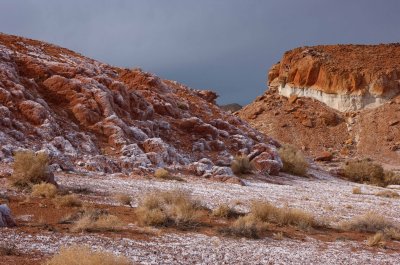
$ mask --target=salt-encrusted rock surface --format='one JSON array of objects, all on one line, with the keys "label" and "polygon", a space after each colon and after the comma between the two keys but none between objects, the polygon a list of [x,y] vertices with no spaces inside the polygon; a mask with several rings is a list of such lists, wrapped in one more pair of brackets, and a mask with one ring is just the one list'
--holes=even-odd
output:
[{"label": "salt-encrusted rock surface", "polygon": [[153,74],[137,69],[121,69],[90,59],[66,49],[42,42],[8,35],[0,34],[0,160],[11,162],[13,152],[20,148],[43,150],[49,153],[55,168],[69,170],[76,168],[108,172],[128,171],[168,166],[182,168],[203,158],[209,159],[213,165],[221,160],[228,164],[236,153],[249,154],[256,143],[265,142],[274,153],[276,143],[253,129],[244,121],[219,109],[215,104],[216,94],[211,91],[195,90],[173,81],[163,80]]}]

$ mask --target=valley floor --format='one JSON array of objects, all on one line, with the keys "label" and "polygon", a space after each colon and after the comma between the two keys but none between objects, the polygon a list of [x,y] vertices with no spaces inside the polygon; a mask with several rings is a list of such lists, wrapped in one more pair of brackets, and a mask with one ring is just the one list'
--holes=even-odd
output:
[{"label": "valley floor", "polygon": [[[19,224],[17,228],[0,229],[2,241],[15,246],[20,256],[0,257],[0,264],[39,264],[58,251],[61,246],[77,244],[86,244],[95,249],[102,249],[126,256],[138,264],[397,264],[400,259],[400,241],[391,241],[385,248],[367,247],[366,240],[371,234],[343,232],[334,229],[326,230],[299,231],[294,228],[282,229],[283,238],[279,240],[272,235],[258,240],[222,236],[210,228],[201,228],[189,231],[181,231],[174,229],[142,228],[135,225],[131,207],[117,205],[112,196],[116,193],[126,193],[133,197],[133,208],[147,191],[182,189],[188,191],[211,210],[222,203],[228,203],[244,213],[252,200],[268,201],[277,206],[287,206],[302,209],[329,223],[334,227],[340,221],[372,211],[383,215],[397,224],[400,220],[400,199],[379,197],[373,194],[385,189],[377,187],[352,183],[335,178],[315,168],[311,170],[313,178],[300,178],[284,174],[267,182],[260,179],[245,180],[246,186],[214,182],[193,177],[184,177],[184,182],[155,180],[138,177],[127,177],[90,174],[56,174],[57,181],[63,189],[86,191],[78,195],[84,201],[109,210],[120,217],[127,224],[123,231],[102,233],[72,233],[64,226],[56,224],[58,219],[72,210],[56,209],[46,200],[36,200],[24,201],[23,195],[7,189],[5,179],[0,179],[0,193],[10,198],[10,206]],[[361,187],[362,194],[352,194],[353,187]]]}]

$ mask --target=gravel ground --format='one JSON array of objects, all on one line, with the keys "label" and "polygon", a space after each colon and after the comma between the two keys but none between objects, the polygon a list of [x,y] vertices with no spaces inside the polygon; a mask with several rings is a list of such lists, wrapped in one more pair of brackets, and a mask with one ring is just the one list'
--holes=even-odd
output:
[{"label": "gravel ground", "polygon": [[[250,200],[259,200],[268,201],[278,206],[286,205],[311,212],[317,217],[329,219],[334,222],[346,219],[372,211],[379,213],[395,221],[400,222],[400,199],[378,197],[373,194],[386,189],[373,186],[353,183],[335,178],[321,171],[313,170],[313,174],[317,179],[306,179],[288,175],[284,175],[284,184],[280,185],[257,181],[246,181],[246,187],[234,184],[205,181],[204,179],[192,178],[187,182],[117,178],[104,176],[81,176],[71,175],[58,177],[56,181],[67,187],[85,187],[97,193],[125,193],[131,195],[134,199],[133,204],[137,203],[144,193],[154,190],[164,190],[183,189],[191,192],[193,196],[199,199],[209,208],[213,208],[222,203],[234,203],[239,201],[244,204],[242,208],[246,210]],[[113,204],[112,200],[100,196],[95,200]],[[353,187],[360,187],[363,194],[352,194]]]},{"label": "gravel ground", "polygon": [[[122,238],[110,238],[98,235],[82,234],[66,234],[45,232],[33,235],[14,229],[0,229],[0,236],[4,242],[14,243],[20,249],[27,253],[38,252],[48,255],[55,253],[62,246],[74,244],[87,244],[96,249],[103,249],[127,256],[139,264],[399,264],[400,253],[392,253],[387,250],[366,247],[364,242],[344,241],[325,242],[310,238],[303,240],[288,239],[278,240],[267,238],[259,240],[237,239],[222,237],[213,237],[196,233],[164,234],[160,236],[152,236],[145,240]],[[316,179],[307,179],[286,175],[282,176],[282,185],[246,180],[247,187],[225,183],[211,182],[203,179],[187,177],[188,182],[164,181],[130,178],[120,178],[115,176],[85,175],[57,175],[57,180],[63,187],[78,188],[89,188],[93,193],[84,198],[88,200],[94,200],[98,203],[111,204],[116,203],[106,195],[117,193],[125,193],[131,195],[137,202],[145,192],[153,190],[164,190],[181,189],[189,191],[207,206],[212,208],[223,202],[244,202],[241,206],[243,211],[248,210],[248,202],[254,199],[270,201],[278,206],[288,205],[309,211],[320,218],[328,218],[334,222],[371,211],[379,212],[396,222],[400,222],[400,200],[379,197],[372,194],[384,189],[377,187],[352,183],[335,178],[321,171],[313,170]],[[354,186],[361,187],[363,194],[351,194]],[[0,192],[6,191],[3,185]]]},{"label": "gravel ground", "polygon": [[148,241],[140,241],[123,238],[119,239],[111,239],[106,237],[87,235],[68,236],[59,234],[30,235],[22,233],[17,233],[13,230],[5,229],[0,231],[3,240],[16,243],[17,247],[27,252],[32,251],[39,251],[45,254],[54,254],[60,247],[75,244],[86,244],[95,249],[111,251],[117,254],[121,254],[140,264],[398,264],[400,253],[390,254],[378,251],[374,252],[363,250],[357,250],[357,244],[350,242],[341,242],[325,243],[310,239],[303,241],[285,239],[281,240],[266,239],[260,240],[245,240],[213,237],[197,234],[187,234],[183,235],[171,234],[153,238]]}]

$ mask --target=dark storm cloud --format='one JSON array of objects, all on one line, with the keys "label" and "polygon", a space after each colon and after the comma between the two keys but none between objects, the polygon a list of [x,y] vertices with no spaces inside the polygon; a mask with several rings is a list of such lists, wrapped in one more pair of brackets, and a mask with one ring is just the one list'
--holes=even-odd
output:
[{"label": "dark storm cloud", "polygon": [[398,42],[400,38],[400,1],[396,0],[379,1],[373,0],[273,0],[269,1],[245,0],[145,0],[141,1],[65,0],[61,1],[51,0],[0,0],[0,31],[11,34],[20,35],[58,44],[110,64],[126,67],[138,66],[165,78],[177,80],[195,88],[206,88],[216,90],[221,96],[220,103],[237,102],[243,104],[248,103],[265,90],[266,72],[271,65],[278,61],[284,51],[298,46],[324,44]]}]

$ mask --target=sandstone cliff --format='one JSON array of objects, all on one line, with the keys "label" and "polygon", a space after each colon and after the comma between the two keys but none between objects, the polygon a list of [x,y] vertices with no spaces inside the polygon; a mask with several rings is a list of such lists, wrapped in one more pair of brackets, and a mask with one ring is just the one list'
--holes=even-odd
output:
[{"label": "sandstone cliff", "polygon": [[341,45],[306,47],[294,49],[285,53],[280,63],[273,66],[268,73],[268,90],[254,101],[239,112],[239,117],[243,118],[256,128],[280,141],[295,145],[316,158],[327,151],[334,154],[335,159],[346,158],[353,158],[357,156],[373,158],[384,163],[400,165],[400,44],[389,44],[387,45]]},{"label": "sandstone cliff", "polygon": [[127,172],[138,171],[165,166],[172,166],[177,169],[190,169],[198,174],[212,173],[229,174],[229,168],[218,167],[214,164],[227,165],[236,153],[248,153],[261,149],[268,153],[270,162],[279,170],[281,163],[276,153],[276,142],[260,133],[238,118],[220,110],[215,104],[216,94],[210,91],[195,90],[173,81],[163,80],[153,74],[137,69],[121,69],[85,57],[69,50],[42,42],[0,33],[0,160],[7,162],[12,161],[12,153],[18,149],[23,148],[46,151],[50,154],[54,167],[66,170],[77,169],[110,172]]},{"label": "sandstone cliff", "polygon": [[271,68],[268,74],[269,85],[278,85],[280,94],[288,97],[292,94],[314,98],[333,108],[343,111],[352,111],[369,107],[377,107],[394,96],[400,93],[400,44],[383,44],[379,45],[331,45],[325,46],[303,47],[286,52],[280,62]]}]

